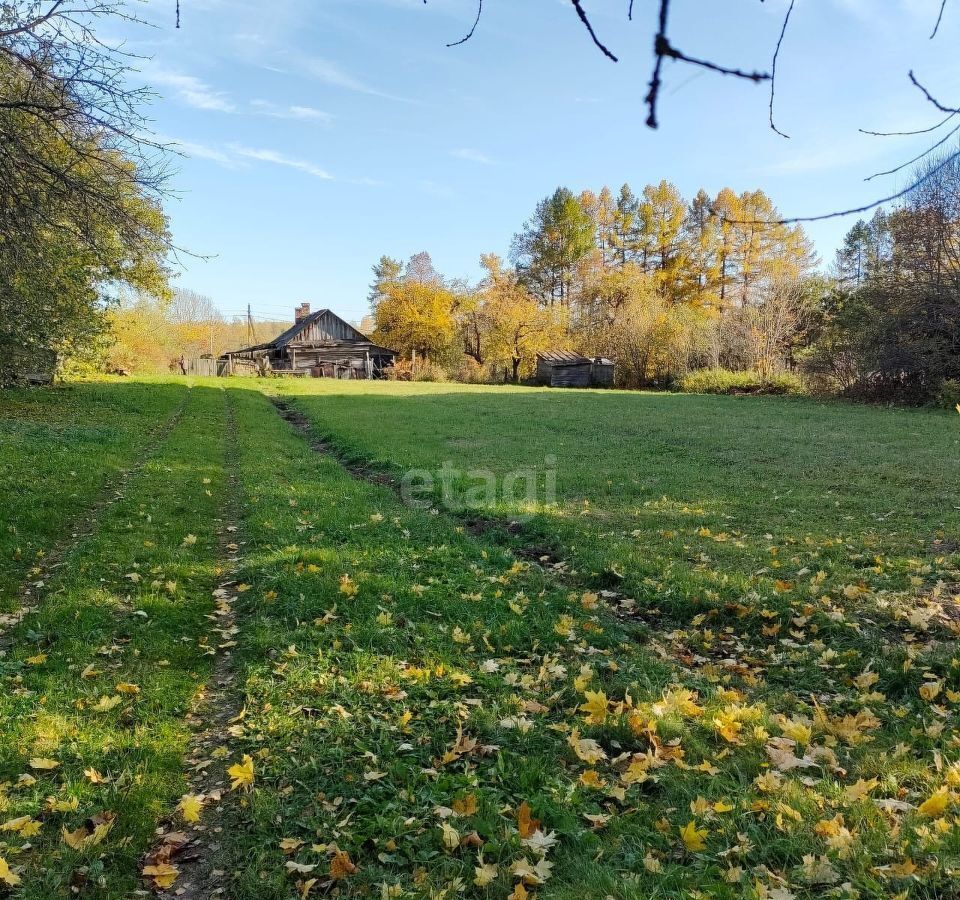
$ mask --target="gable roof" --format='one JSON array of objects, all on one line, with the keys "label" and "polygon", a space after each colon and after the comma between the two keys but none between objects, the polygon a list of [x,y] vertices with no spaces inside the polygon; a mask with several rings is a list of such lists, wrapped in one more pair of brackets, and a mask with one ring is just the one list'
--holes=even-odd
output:
[{"label": "gable roof", "polygon": [[303,318],[271,341],[229,352],[234,353],[263,350],[281,350],[299,342],[309,343],[356,344],[364,344],[373,349],[382,350],[387,353],[395,352],[384,348],[379,348],[365,335],[329,309],[320,309]]},{"label": "gable roof", "polygon": [[328,309],[322,309],[314,312],[302,319],[273,340],[267,346],[282,348],[295,341],[297,337],[312,326],[317,326],[327,340],[355,342],[370,342],[368,338],[347,322]]}]

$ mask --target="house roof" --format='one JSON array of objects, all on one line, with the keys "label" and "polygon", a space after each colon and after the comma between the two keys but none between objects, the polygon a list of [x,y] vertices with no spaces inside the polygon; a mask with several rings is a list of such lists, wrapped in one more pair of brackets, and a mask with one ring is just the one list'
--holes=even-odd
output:
[{"label": "house roof", "polygon": [[320,309],[303,318],[271,341],[233,351],[230,353],[243,353],[262,350],[280,350],[297,343],[297,339],[305,330],[327,318],[331,338],[337,343],[368,345],[369,349],[382,351],[386,354],[395,354],[392,350],[375,345],[370,339],[343,319],[328,309]]},{"label": "house roof", "polygon": [[297,336],[310,326],[317,323],[328,315],[335,319],[337,324],[344,333],[339,339],[350,341],[360,341],[369,342],[368,338],[347,322],[328,309],[320,309],[300,320],[268,344],[268,346],[282,348],[293,342]]},{"label": "house roof", "polygon": [[538,358],[555,365],[591,365],[591,360],[572,351],[560,350],[543,351],[537,354]]}]

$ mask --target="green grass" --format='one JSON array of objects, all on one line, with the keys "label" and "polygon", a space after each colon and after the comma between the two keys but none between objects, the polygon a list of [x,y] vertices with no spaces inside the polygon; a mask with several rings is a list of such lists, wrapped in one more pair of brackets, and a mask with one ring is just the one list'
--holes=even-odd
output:
[{"label": "green grass", "polygon": [[[80,871],[82,896],[122,897],[137,884],[137,860],[183,791],[184,710],[211,671],[205,640],[217,571],[214,521],[225,491],[224,402],[236,409],[243,590],[238,592],[234,704],[244,710],[209,767],[220,774],[249,754],[255,781],[202,811],[200,828],[222,828],[224,890],[238,900],[305,896],[516,897],[527,864],[526,890],[542,897],[842,897],[950,897],[960,862],[960,731],[958,438],[956,414],[881,409],[792,399],[549,391],[447,385],[242,380],[199,384],[175,433],[50,585],[41,611],[16,627],[16,647],[0,665],[0,820],[31,814],[43,825],[29,842],[0,833],[0,853],[24,878],[14,897],[63,896]],[[409,508],[386,484],[356,476],[313,446],[321,438],[356,469],[401,480],[408,469],[538,470],[542,489],[555,456],[557,501],[542,508],[507,498],[489,509]],[[77,855],[60,841],[60,829],[105,808],[122,812],[104,842]],[[279,392],[313,424],[308,435],[282,421],[263,391]],[[91,711],[115,680],[137,683],[142,690],[105,714]],[[17,783],[31,756],[62,763],[30,786]],[[46,796],[79,798],[76,813],[43,812]],[[90,785],[81,773],[89,765],[110,776],[107,785]],[[106,672],[92,681],[79,676],[90,661]],[[540,827],[522,828],[520,811],[528,808]]]},{"label": "green grass", "polygon": [[[72,551],[55,579],[46,585],[40,608],[3,637],[9,652],[0,662],[0,822],[30,818],[27,834],[9,826],[0,836],[0,856],[21,873],[17,896],[37,900],[70,896],[71,884],[84,896],[123,898],[139,885],[137,860],[152,840],[157,821],[170,813],[185,786],[182,757],[190,733],[183,715],[211,669],[206,641],[217,562],[216,518],[222,500],[225,404],[223,391],[207,388],[191,390],[182,421],[128,486],[123,500],[110,507],[97,530]],[[63,839],[63,829],[74,833],[91,817],[107,812],[117,816],[106,839],[73,850]],[[135,403],[139,391],[126,394],[119,384],[111,388]],[[57,767],[45,770],[30,760],[51,760]]]},{"label": "green grass", "polygon": [[104,489],[109,479],[132,465],[148,441],[150,433],[168,419],[185,394],[184,384],[169,382],[60,385],[45,390],[0,390],[0,599],[0,614],[14,608],[22,581],[42,558],[62,540],[69,540],[70,531]]}]

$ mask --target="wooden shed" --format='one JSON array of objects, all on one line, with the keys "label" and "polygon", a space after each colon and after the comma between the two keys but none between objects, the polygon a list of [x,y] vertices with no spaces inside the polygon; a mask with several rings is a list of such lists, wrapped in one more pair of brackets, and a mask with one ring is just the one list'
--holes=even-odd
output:
[{"label": "wooden shed", "polygon": [[615,365],[613,361],[607,358],[601,357],[595,357],[592,362],[592,385],[600,387],[612,387],[614,383],[615,369]]},{"label": "wooden shed", "polygon": [[353,378],[381,378],[385,369],[393,365],[396,355],[394,351],[377,345],[351,325],[328,309],[322,309],[311,313],[309,303],[296,306],[294,325],[270,342],[226,353],[220,359],[224,371],[229,374],[245,370],[263,372],[268,370],[318,377]]},{"label": "wooden shed", "polygon": [[537,379],[538,383],[555,387],[588,387],[591,383],[592,360],[571,351],[559,350],[551,350],[537,354]]},{"label": "wooden shed", "polygon": [[588,358],[574,352],[562,350],[543,351],[537,355],[537,374],[536,379],[538,383],[555,387],[587,387],[591,386],[610,387],[614,384],[615,367],[613,361],[604,357]]},{"label": "wooden shed", "polygon": [[0,334],[0,386],[16,384],[48,384],[52,382],[58,365],[58,354],[50,348],[33,347],[28,349],[4,340]]}]

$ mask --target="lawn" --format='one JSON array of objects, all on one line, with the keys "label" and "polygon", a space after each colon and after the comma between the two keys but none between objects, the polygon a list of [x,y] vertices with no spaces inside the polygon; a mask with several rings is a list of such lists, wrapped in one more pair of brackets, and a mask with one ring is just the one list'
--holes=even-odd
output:
[{"label": "lawn", "polygon": [[[0,857],[13,873],[11,895],[125,897],[133,887],[215,885],[239,900],[325,895],[397,897],[807,897],[950,897],[960,861],[960,663],[953,654],[960,625],[960,422],[955,415],[786,400],[381,383],[196,381],[177,426],[91,534],[79,541],[45,592],[40,609],[12,628],[0,667]],[[474,509],[463,498],[520,471],[533,477],[534,493]],[[229,718],[212,741],[194,699],[214,680]],[[238,571],[224,584],[224,524],[236,508]],[[137,882],[156,826],[175,850]],[[122,405],[160,385],[98,385]],[[231,641],[209,634],[225,601],[237,615]],[[62,504],[55,475],[44,486],[54,510]],[[94,814],[107,812],[110,830],[95,840]],[[174,834],[197,842],[178,857]],[[401,502],[416,482],[418,507]]]}]

